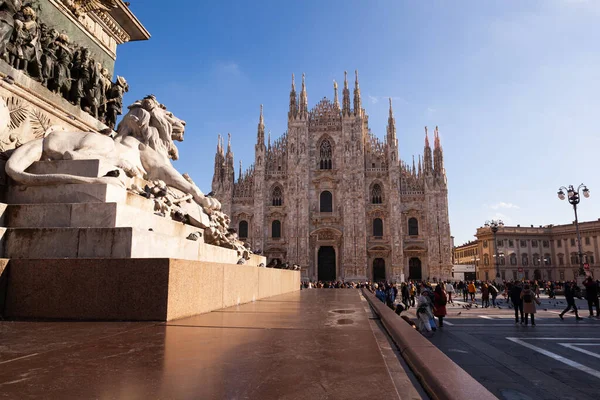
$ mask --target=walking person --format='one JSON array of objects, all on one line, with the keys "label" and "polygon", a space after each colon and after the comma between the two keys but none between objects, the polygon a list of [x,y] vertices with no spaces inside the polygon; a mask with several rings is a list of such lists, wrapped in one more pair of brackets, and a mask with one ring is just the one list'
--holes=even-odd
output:
[{"label": "walking person", "polygon": [[454,303],[452,297],[453,294],[455,290],[453,284],[449,281],[448,281],[445,286],[445,290],[448,296],[448,302],[453,304]]},{"label": "walking person", "polygon": [[425,332],[430,333],[435,330],[435,323],[433,327],[431,323],[433,320],[433,305],[427,291],[422,291],[417,298],[417,303],[416,305],[417,309],[416,314],[418,322],[418,327],[419,331],[425,334]]},{"label": "walking person", "polygon": [[481,288],[482,294],[482,307],[487,308],[489,307],[489,288],[487,283],[483,283]]},{"label": "walking person", "polygon": [[414,307],[415,307],[415,298],[417,290],[415,285],[411,280],[410,285],[410,294],[411,306]]},{"label": "walking person", "polygon": [[531,325],[535,327],[535,321],[534,316],[536,312],[536,302],[539,306],[541,303],[536,297],[535,291],[531,290],[529,285],[526,284],[521,292],[520,297],[522,304],[523,311],[525,318],[525,325],[528,325],[528,317],[531,316]]},{"label": "walking person", "polygon": [[511,287],[509,295],[511,301],[514,307],[515,313],[515,323],[519,323],[519,311],[521,316],[520,323],[523,324],[524,322],[524,313],[523,304],[521,300],[521,296],[522,288],[520,282],[515,282]]},{"label": "walking person", "polygon": [[596,308],[596,317],[600,319],[600,312],[598,294],[598,282],[593,280],[593,279],[590,275],[583,283],[586,289],[586,297],[588,305],[589,311],[589,317],[592,318],[594,313],[593,312],[593,306],[597,307]]},{"label": "walking person", "polygon": [[492,302],[493,307],[495,308],[497,307],[496,300],[499,290],[492,284],[490,284],[488,288],[489,292],[491,296]]},{"label": "walking person", "polygon": [[444,290],[441,285],[437,285],[434,292],[434,316],[438,317],[439,321],[439,328],[443,327],[443,319],[447,314],[446,305],[448,301],[448,298]]},{"label": "walking person", "polygon": [[411,307],[409,307],[409,303],[410,295],[408,286],[404,281],[401,286],[401,290],[402,302],[404,306],[404,309],[407,310]]},{"label": "walking person", "polygon": [[566,283],[564,289],[564,293],[567,304],[567,307],[558,315],[562,320],[565,313],[569,311],[570,309],[574,309],[575,311],[576,320],[582,320],[578,313],[578,309],[575,303],[575,298],[577,294],[577,287],[576,282],[572,281]]},{"label": "walking person", "polygon": [[471,281],[468,285],[468,290],[470,297],[471,302],[475,302],[476,287],[474,281]]}]

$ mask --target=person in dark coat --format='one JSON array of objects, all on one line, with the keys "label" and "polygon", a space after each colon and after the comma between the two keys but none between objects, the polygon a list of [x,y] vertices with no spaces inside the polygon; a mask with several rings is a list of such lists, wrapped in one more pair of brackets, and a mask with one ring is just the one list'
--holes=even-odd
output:
[{"label": "person in dark coat", "polygon": [[565,284],[564,294],[567,303],[567,307],[559,315],[560,318],[563,319],[563,315],[568,312],[572,307],[575,311],[576,320],[580,320],[584,319],[578,316],[578,309],[575,303],[575,298],[577,294],[577,287],[576,282],[572,281]]},{"label": "person in dark coat", "polygon": [[513,304],[515,312],[515,323],[519,323],[519,311],[520,313],[520,323],[524,325],[524,317],[523,304],[521,300],[521,296],[522,287],[520,282],[516,282],[511,286],[510,293],[510,299]]},{"label": "person in dark coat", "polygon": [[586,297],[589,309],[589,318],[593,317],[593,306],[597,307],[596,308],[596,317],[600,319],[600,313],[598,293],[598,282],[594,280],[590,275],[583,283],[586,288]]}]

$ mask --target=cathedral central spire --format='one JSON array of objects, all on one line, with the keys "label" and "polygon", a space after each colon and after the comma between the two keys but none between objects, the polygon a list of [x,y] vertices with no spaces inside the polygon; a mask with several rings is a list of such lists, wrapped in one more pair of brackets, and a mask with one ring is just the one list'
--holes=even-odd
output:
[{"label": "cathedral central spire", "polygon": [[433,172],[432,151],[429,143],[428,132],[427,127],[425,127],[425,137],[424,158],[424,172],[427,176],[427,174],[431,174]]},{"label": "cathedral central spire", "polygon": [[342,114],[345,116],[349,116],[351,111],[350,110],[350,96],[347,77],[347,71],[344,71],[344,82],[343,97],[342,110]]},{"label": "cathedral central spire", "polygon": [[389,113],[387,131],[387,139],[388,143],[393,144],[397,143],[396,142],[396,135],[395,120],[393,114],[392,103],[392,99],[390,96],[389,101]]},{"label": "cathedral central spire", "polygon": [[361,113],[362,106],[361,105],[361,100],[359,84],[358,77],[358,72],[359,71],[355,70],[355,79],[354,100],[354,114],[358,117]]}]

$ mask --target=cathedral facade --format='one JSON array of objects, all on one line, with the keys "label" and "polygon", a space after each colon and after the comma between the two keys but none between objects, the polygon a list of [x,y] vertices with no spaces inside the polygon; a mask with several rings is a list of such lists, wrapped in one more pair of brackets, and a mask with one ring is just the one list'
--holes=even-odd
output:
[{"label": "cathedral facade", "polygon": [[367,115],[362,106],[358,77],[356,73],[352,103],[346,75],[340,106],[337,86],[334,82],[334,100],[323,99],[313,108],[309,110],[304,74],[301,90],[297,96],[293,75],[290,94],[287,132],[272,143],[265,144],[265,129],[262,106],[258,125],[254,164],[236,176],[230,136],[225,152],[222,137],[218,141],[212,187],[213,193],[221,202],[240,238],[267,257],[270,262],[287,262],[300,265],[303,280],[358,280],[445,279],[451,277],[451,240],[448,213],[448,195],[442,148],[436,126],[431,149],[426,127],[424,155],[410,165],[400,160],[391,100],[385,141],[381,141],[370,132]]}]

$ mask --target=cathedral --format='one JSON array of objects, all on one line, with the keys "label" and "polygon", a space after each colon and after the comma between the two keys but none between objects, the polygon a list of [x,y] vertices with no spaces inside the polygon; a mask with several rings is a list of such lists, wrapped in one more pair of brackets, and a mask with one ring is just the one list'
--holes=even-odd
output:
[{"label": "cathedral", "polygon": [[270,263],[286,262],[301,266],[302,280],[371,280],[446,279],[451,277],[451,241],[448,212],[448,191],[441,146],[437,126],[434,132],[432,150],[426,127],[424,154],[410,164],[399,159],[398,142],[391,100],[385,141],[380,141],[369,129],[368,116],[362,106],[357,72],[354,85],[352,105],[346,72],[341,106],[338,99],[338,88],[334,81],[334,102],[325,98],[309,110],[304,74],[299,95],[297,95],[293,74],[289,99],[288,130],[271,144],[270,134],[266,144],[262,105],[258,124],[254,164],[245,171],[240,170],[236,179],[230,135],[225,152],[222,137],[218,140],[212,185],[213,194],[222,202],[224,212],[231,216],[231,224],[240,238],[267,257]]}]

